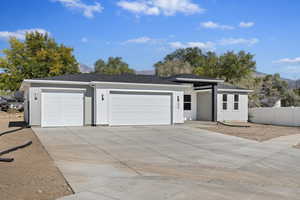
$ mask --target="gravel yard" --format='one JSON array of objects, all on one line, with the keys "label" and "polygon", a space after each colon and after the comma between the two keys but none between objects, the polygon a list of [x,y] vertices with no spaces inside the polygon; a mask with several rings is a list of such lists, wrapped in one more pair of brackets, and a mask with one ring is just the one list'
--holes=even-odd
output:
[{"label": "gravel yard", "polygon": [[[1,199],[10,200],[22,199],[23,200],[46,200],[55,199],[67,195],[72,194],[72,191],[66,182],[64,178],[36,136],[30,128],[26,128],[0,136],[0,151],[19,145],[31,140],[33,143],[29,146],[1,156],[1,158],[14,158],[15,160],[9,163],[0,162],[0,189]],[[20,129],[20,127],[8,127],[10,121],[21,122],[23,117],[19,114],[8,114],[0,111],[0,134],[10,130]]]},{"label": "gravel yard", "polygon": [[292,135],[296,134],[300,134],[300,127],[290,127],[280,126],[268,125],[249,123],[235,123],[241,125],[246,125],[250,126],[249,128],[241,127],[231,127],[219,124],[217,125],[218,124],[209,123],[208,125],[199,127],[199,128],[208,130],[229,135],[236,136],[257,141],[264,141],[272,139],[277,137],[284,136]]}]

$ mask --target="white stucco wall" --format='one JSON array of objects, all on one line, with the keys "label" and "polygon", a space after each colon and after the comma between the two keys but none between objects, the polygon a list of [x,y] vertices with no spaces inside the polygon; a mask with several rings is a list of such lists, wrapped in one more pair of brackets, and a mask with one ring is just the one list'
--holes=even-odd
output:
[{"label": "white stucco wall", "polygon": [[[184,123],[183,106],[183,88],[172,85],[168,86],[169,85],[164,86],[133,84],[125,85],[127,84],[96,84],[97,90],[92,87],[84,85],[78,85],[56,84],[47,84],[35,83],[30,86],[27,90],[29,95],[28,95],[30,107],[29,118],[29,124],[35,126],[33,125],[41,126],[41,88],[45,88],[49,87],[54,88],[79,88],[86,89],[85,98],[84,103],[85,101],[85,115],[84,117],[86,126],[92,124],[94,117],[96,120],[96,124],[109,124],[107,116],[109,106],[108,97],[110,90],[118,90],[151,91],[162,91],[167,92],[172,94],[172,119],[173,123]],[[103,93],[105,101],[101,105],[97,99],[101,99]],[[177,95],[179,97],[180,103],[177,102]],[[96,93],[96,98],[93,97],[95,91]],[[93,104],[95,104],[95,110],[93,110]]]},{"label": "white stucco wall", "polygon": [[[223,104],[222,98],[222,94],[225,94],[223,93],[218,93],[218,104],[217,115],[218,113],[217,120],[220,121],[236,121],[247,122],[248,120],[248,95],[245,93],[226,93],[228,97],[227,104],[227,110],[223,110],[222,102]],[[235,94],[239,94],[239,110],[234,110],[234,96]]]},{"label": "white stucco wall", "polygon": [[109,89],[96,89],[95,107],[96,113],[95,111],[96,123],[98,125],[104,125],[109,124],[109,119],[108,121],[109,115],[108,117],[109,112],[108,107],[109,109]]},{"label": "white stucco wall", "polygon": [[[183,106],[183,98],[184,92],[182,91],[175,91],[177,92],[173,92],[173,123],[184,123],[184,119]],[[177,101],[177,97],[179,97],[179,101]]]},{"label": "white stucco wall", "polygon": [[40,125],[41,123],[41,112],[40,99],[41,95],[40,92],[40,88],[38,87],[33,87],[29,88],[29,105],[30,109],[29,118],[29,124],[34,126],[35,125]]},{"label": "white stucco wall", "polygon": [[[79,85],[48,84],[33,84],[29,89],[29,96],[30,108],[29,117],[30,125],[40,125],[41,115],[41,108],[40,104],[41,94],[41,88],[44,87],[75,88],[82,88],[86,89],[85,102],[85,124],[88,125],[92,124],[94,118],[96,120],[96,124],[109,124],[108,117],[109,109],[109,94],[111,90],[120,90],[158,92],[156,91],[171,93],[172,95],[172,119],[173,123],[182,123],[186,120],[211,120],[211,91],[203,91],[201,92],[192,90],[192,86],[184,89],[173,85],[162,86],[134,84],[100,84],[96,83],[95,88],[89,86]],[[218,113],[217,119],[220,121],[248,121],[248,97],[247,93],[239,93],[239,110],[234,110],[234,93],[228,93],[228,110],[222,110],[222,92],[219,92],[217,96],[217,115]],[[191,110],[183,110],[183,94],[191,94]],[[105,101],[99,101],[102,97],[103,93]],[[95,104],[95,111],[93,108],[93,104]],[[179,97],[179,102],[177,102],[177,97]],[[96,93],[94,98],[94,92]]]},{"label": "white stucco wall", "polygon": [[197,93],[193,91],[186,91],[185,90],[184,95],[191,95],[191,110],[184,110],[184,120],[197,120]]},{"label": "white stucco wall", "polygon": [[27,123],[29,123],[29,118],[28,113],[29,115],[29,108],[28,110],[29,106],[29,91],[27,88],[24,92],[24,121]]}]

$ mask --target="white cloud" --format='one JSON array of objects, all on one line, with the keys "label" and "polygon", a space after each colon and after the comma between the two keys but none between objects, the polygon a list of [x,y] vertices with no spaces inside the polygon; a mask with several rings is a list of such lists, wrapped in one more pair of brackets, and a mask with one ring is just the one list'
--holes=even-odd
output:
[{"label": "white cloud", "polygon": [[229,45],[237,45],[242,44],[250,46],[255,44],[259,42],[259,39],[255,38],[246,39],[244,38],[225,38],[221,40],[220,39],[219,44],[224,46]]},{"label": "white cloud", "polygon": [[235,28],[232,26],[219,24],[211,21],[209,21],[201,23],[201,26],[205,28],[212,29],[216,29],[231,30]]},{"label": "white cloud", "polygon": [[167,16],[171,16],[176,14],[177,13],[191,14],[200,13],[204,12],[204,9],[189,0],[150,0],[130,1],[122,0],[117,3],[117,5],[126,10],[132,12],[136,14],[153,15],[158,15],[162,14]]},{"label": "white cloud", "polygon": [[126,10],[130,11],[134,13],[142,13],[148,15],[158,15],[160,14],[160,10],[156,7],[149,7],[146,3],[142,2],[135,2],[121,1],[116,4]]},{"label": "white cloud", "polygon": [[184,43],[177,41],[175,42],[170,42],[169,45],[173,48],[184,48],[193,47],[197,47],[201,49],[208,50],[213,50],[215,47],[215,43],[209,41],[207,42],[190,42]]},{"label": "white cloud", "polygon": [[152,38],[145,36],[142,37],[130,39],[126,41],[122,42],[122,44],[135,43],[140,44],[151,43],[155,43],[159,41],[160,40]]},{"label": "white cloud", "polygon": [[204,42],[196,42],[198,41],[188,42],[184,43],[179,41],[171,42],[169,44],[170,47],[175,48],[180,48],[197,47],[201,49],[208,50],[215,50],[218,46],[235,45],[241,44],[242,45],[246,45],[250,46],[260,41],[256,38],[249,39],[239,38],[226,38],[228,39],[224,39],[214,42],[210,41]]},{"label": "white cloud", "polygon": [[86,37],[82,37],[81,40],[81,42],[86,43],[88,42],[88,39]]},{"label": "white cloud", "polygon": [[253,22],[240,22],[239,26],[242,28],[249,28],[255,25],[255,23]]},{"label": "white cloud", "polygon": [[7,40],[11,37],[14,37],[21,40],[24,40],[25,38],[26,33],[34,32],[38,31],[37,32],[44,34],[49,33],[47,34],[51,34],[49,32],[43,29],[37,28],[35,29],[26,29],[18,30],[14,32],[4,31],[0,31],[0,38]]},{"label": "white cloud", "polygon": [[100,3],[96,2],[95,1],[94,5],[88,5],[84,3],[80,0],[52,0],[52,1],[61,3],[64,6],[70,9],[75,9],[81,11],[85,17],[89,18],[93,18],[95,13],[99,12],[98,13],[102,12],[103,8]]},{"label": "white cloud", "polygon": [[175,42],[170,42],[169,45],[173,48],[184,48],[187,46],[181,42],[177,42],[179,41]]},{"label": "white cloud", "polygon": [[204,49],[211,50],[215,48],[215,43],[211,42],[207,41],[209,42],[188,42],[187,45],[189,47],[197,47],[201,49]]},{"label": "white cloud", "polygon": [[300,57],[295,57],[297,58],[285,58],[272,62],[275,63],[285,63],[296,64],[300,64]]}]

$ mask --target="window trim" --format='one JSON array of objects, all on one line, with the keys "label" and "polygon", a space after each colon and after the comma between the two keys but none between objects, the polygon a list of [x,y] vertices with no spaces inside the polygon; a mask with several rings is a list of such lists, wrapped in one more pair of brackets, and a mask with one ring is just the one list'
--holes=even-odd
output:
[{"label": "window trim", "polygon": [[[227,111],[228,109],[228,94],[223,94],[222,95],[222,111]],[[226,95],[226,101],[224,101],[224,96]],[[226,109],[224,109],[224,105],[226,105]]]},{"label": "window trim", "polygon": [[[234,94],[233,103],[233,110],[235,111],[239,111],[240,109],[240,95],[238,94]],[[237,110],[235,106],[235,105],[237,105]],[[236,99],[236,95],[237,97],[237,102]]]},{"label": "window trim", "polygon": [[[183,100],[184,107],[183,105],[184,111],[191,111],[192,109],[192,98],[191,94],[185,94]],[[185,98],[187,96],[189,96],[189,101],[186,101]],[[189,103],[189,109],[187,109],[186,110],[185,105],[188,105]]]}]

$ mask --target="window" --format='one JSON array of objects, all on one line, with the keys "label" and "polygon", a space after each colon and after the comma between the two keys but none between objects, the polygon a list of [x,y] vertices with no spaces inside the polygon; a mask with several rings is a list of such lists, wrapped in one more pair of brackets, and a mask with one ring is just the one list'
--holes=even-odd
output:
[{"label": "window", "polygon": [[236,94],[234,96],[234,110],[239,110],[239,96],[240,95]]},{"label": "window", "polygon": [[223,102],[227,102],[227,94],[223,94]]},{"label": "window", "polygon": [[222,98],[223,102],[222,104],[223,110],[227,110],[227,94],[223,94]]},{"label": "window", "polygon": [[184,110],[191,110],[191,95],[184,95]]}]

